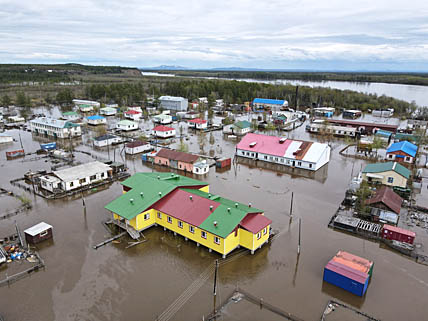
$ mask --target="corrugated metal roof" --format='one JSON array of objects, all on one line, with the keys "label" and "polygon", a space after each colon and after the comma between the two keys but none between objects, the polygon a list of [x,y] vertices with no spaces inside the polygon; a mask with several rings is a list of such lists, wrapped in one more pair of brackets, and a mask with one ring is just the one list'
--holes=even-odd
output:
[{"label": "corrugated metal roof", "polygon": [[390,188],[385,186],[383,186],[378,190],[376,191],[375,196],[370,199],[366,200],[366,204],[370,205],[378,203],[382,203],[388,207],[390,209],[396,213],[399,214],[400,212],[403,199]]},{"label": "corrugated metal roof", "polygon": [[202,124],[207,123],[207,120],[204,120],[202,119],[197,118],[195,119],[188,120],[189,123]]},{"label": "corrugated metal roof", "polygon": [[272,220],[269,219],[263,215],[258,213],[251,213],[246,215],[244,219],[241,221],[240,225],[247,230],[255,234],[259,232],[266,227],[272,223]]},{"label": "corrugated metal roof", "polygon": [[249,121],[245,121],[245,120],[243,121],[239,121],[234,124],[234,126],[235,126],[241,129],[247,128],[251,127],[251,123]]},{"label": "corrugated metal roof", "polygon": [[141,112],[134,110],[129,110],[125,111],[125,115],[126,114],[132,115],[141,114]]},{"label": "corrugated metal roof", "polygon": [[385,162],[383,163],[379,163],[369,164],[364,168],[363,173],[380,173],[388,171],[394,171],[404,177],[408,179],[410,176],[411,171],[407,169],[407,168],[396,162]]},{"label": "corrugated metal roof", "polygon": [[90,120],[98,120],[105,119],[105,117],[98,115],[94,115],[92,116],[88,116],[87,119]]},{"label": "corrugated metal roof", "polygon": [[187,100],[188,99],[183,98],[183,97],[167,96],[162,96],[158,98],[160,99],[158,100],[163,101],[161,100],[170,101],[179,101],[179,102]]},{"label": "corrugated metal roof", "polygon": [[401,151],[413,157],[415,157],[418,149],[417,145],[411,143],[407,141],[401,141],[403,142],[394,143],[387,149],[387,153],[395,152],[397,151]]},{"label": "corrugated metal roof", "polygon": [[344,276],[357,282],[361,284],[365,284],[366,281],[369,276],[368,274],[351,268],[338,262],[332,260],[328,262],[328,264],[324,267],[327,269],[334,272]]},{"label": "corrugated metal roof", "polygon": [[[215,211],[220,204],[214,201],[204,198],[181,189],[177,189],[172,192],[153,205],[153,207],[157,210],[172,216],[178,219],[198,227]],[[212,211],[210,208],[212,205]]]},{"label": "corrugated metal roof", "polygon": [[105,172],[111,170],[111,167],[103,163],[98,161],[88,163],[56,171],[52,171],[55,175],[65,182],[73,181],[91,176],[96,174]]},{"label": "corrugated metal roof", "polygon": [[130,142],[126,144],[126,147],[129,148],[133,148],[145,145],[148,143],[146,142],[142,142],[144,141],[135,140],[137,141]]},{"label": "corrugated metal roof", "polygon": [[157,154],[156,156],[160,157],[184,162],[188,163],[192,163],[199,159],[199,156],[183,152],[172,150],[162,148]]},{"label": "corrugated metal roof", "polygon": [[267,99],[261,98],[256,98],[253,100],[253,104],[257,103],[264,104],[269,104],[284,105],[285,102],[286,104],[286,100]]},{"label": "corrugated metal roof", "polygon": [[99,141],[107,140],[116,138],[118,137],[110,134],[104,134],[106,135],[102,135],[94,138],[94,140]]},{"label": "corrugated metal roof", "polygon": [[375,133],[375,136],[379,136],[383,137],[388,138],[393,134],[392,132],[380,129]]},{"label": "corrugated metal roof", "polygon": [[130,125],[135,126],[133,125],[138,125],[137,123],[129,120],[122,120],[117,123],[119,125],[123,125],[127,126]]},{"label": "corrugated metal roof", "polygon": [[24,229],[24,233],[34,236],[39,234],[42,232],[52,228],[52,226],[44,222],[41,222],[37,224],[25,230]]},{"label": "corrugated metal roof", "polygon": [[361,257],[352,254],[344,251],[339,251],[332,260],[332,261],[337,262],[355,270],[365,273],[369,273],[370,270],[373,265],[373,262]]}]

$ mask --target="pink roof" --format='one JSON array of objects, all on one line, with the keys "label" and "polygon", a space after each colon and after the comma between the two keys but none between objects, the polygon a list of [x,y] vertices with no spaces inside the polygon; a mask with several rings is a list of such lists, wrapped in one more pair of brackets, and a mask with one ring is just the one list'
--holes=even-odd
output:
[{"label": "pink roof", "polygon": [[141,114],[141,112],[134,110],[129,110],[124,113],[126,114]]},{"label": "pink roof", "polygon": [[197,118],[196,119],[188,120],[188,122],[193,123],[199,124],[203,124],[207,122],[207,120],[204,120]]},{"label": "pink roof", "polygon": [[173,130],[175,129],[167,126],[161,125],[159,125],[155,127],[154,126],[153,131],[162,131],[160,132]]},{"label": "pink roof", "polygon": [[386,230],[391,231],[405,235],[412,237],[416,237],[416,233],[412,231],[397,227],[385,224],[383,227],[383,230]]},{"label": "pink roof", "polygon": [[[153,206],[153,208],[195,226],[199,226],[203,222],[211,215],[220,204],[216,202],[200,196],[178,189],[176,189],[160,200]],[[211,211],[210,206],[214,206]],[[192,199],[189,199],[191,195]]]},{"label": "pink roof", "polygon": [[272,221],[263,215],[258,213],[250,213],[245,216],[245,218],[241,221],[240,225],[247,230],[255,234],[257,233],[272,223]]},{"label": "pink roof", "polygon": [[[288,139],[281,144],[280,143],[280,137],[251,133],[247,133],[237,145],[237,149],[267,154],[277,156],[283,157],[286,151],[289,146],[293,141]],[[250,147],[250,144],[255,142],[256,143],[254,147]]]},{"label": "pink roof", "polygon": [[330,260],[326,266],[324,268],[334,272],[353,280],[361,284],[364,284],[369,276],[368,274],[363,272],[359,271],[335,261],[331,260]]},{"label": "pink roof", "polygon": [[370,270],[373,264],[373,262],[361,257],[352,254],[344,251],[340,251],[336,254],[337,255],[330,260],[347,266],[355,270],[362,272],[368,273]]}]

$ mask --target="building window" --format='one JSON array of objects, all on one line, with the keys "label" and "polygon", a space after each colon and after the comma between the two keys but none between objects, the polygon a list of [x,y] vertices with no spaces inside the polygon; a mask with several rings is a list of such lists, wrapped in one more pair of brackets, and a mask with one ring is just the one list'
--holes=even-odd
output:
[{"label": "building window", "polygon": [[220,244],[220,238],[216,236],[214,236],[214,243],[219,244]]},{"label": "building window", "polygon": [[104,178],[105,177],[105,173],[103,173],[105,172],[101,173],[101,178]]},{"label": "building window", "polygon": [[172,219],[169,215],[167,218],[168,223],[172,223]]},{"label": "building window", "polygon": [[393,159],[394,157],[394,155],[393,154],[389,154],[388,157],[389,159]]},{"label": "building window", "polygon": [[183,228],[183,222],[182,221],[178,221],[178,226],[179,228]]},{"label": "building window", "polygon": [[408,162],[410,162],[410,157],[408,156],[406,156],[405,160]]},{"label": "building window", "polygon": [[86,182],[86,178],[83,178],[79,180],[79,183],[82,184]]},{"label": "building window", "polygon": [[90,175],[90,180],[95,180],[96,179],[96,175],[92,175],[91,177]]},{"label": "building window", "polygon": [[38,235],[41,237],[48,235],[48,230],[46,230],[42,232]]},{"label": "building window", "polygon": [[267,228],[266,226],[263,230],[263,235],[266,235],[267,233]]},{"label": "building window", "polygon": [[207,235],[205,231],[201,231],[201,237],[205,239],[207,238]]},{"label": "building window", "polygon": [[261,232],[257,233],[257,239],[260,239],[261,237]]},{"label": "building window", "polygon": [[312,168],[313,165],[311,164],[309,164],[309,168]]},{"label": "building window", "polygon": [[70,187],[73,187],[74,186],[74,182],[70,182]]},{"label": "building window", "polygon": [[162,214],[159,212],[157,212],[157,217],[160,219],[162,219]]},{"label": "building window", "polygon": [[146,220],[150,219],[150,215],[151,214],[147,213],[145,214],[144,215],[144,220]]},{"label": "building window", "polygon": [[394,178],[392,177],[388,177],[388,183],[393,183]]},{"label": "building window", "polygon": [[301,166],[302,164],[302,162],[298,162],[298,166]]},{"label": "building window", "polygon": [[275,161],[278,162],[278,158],[275,158]]},{"label": "building window", "polygon": [[264,159],[267,160],[267,156],[264,156]]},{"label": "building window", "polygon": [[189,225],[189,231],[190,233],[194,233],[195,231],[193,226]]}]

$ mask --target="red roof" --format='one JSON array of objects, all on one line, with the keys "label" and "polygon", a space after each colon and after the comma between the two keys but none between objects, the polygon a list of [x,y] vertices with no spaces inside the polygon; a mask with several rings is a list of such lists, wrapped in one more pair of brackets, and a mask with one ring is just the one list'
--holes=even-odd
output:
[{"label": "red roof", "polygon": [[331,259],[325,267],[325,269],[327,269],[334,272],[344,276],[357,282],[361,284],[365,284],[366,281],[369,276],[368,274],[354,269],[338,262],[336,262],[332,260]]},{"label": "red roof", "polygon": [[164,158],[170,159],[187,163],[192,163],[198,160],[199,156],[183,152],[162,148],[157,154],[156,156]]},{"label": "red roof", "polygon": [[255,234],[257,233],[272,223],[272,220],[269,219],[263,215],[259,213],[250,213],[245,216],[245,218],[241,221],[240,225],[247,230]]},{"label": "red roof", "polygon": [[264,135],[263,134],[247,133],[237,145],[237,149],[267,154],[271,155],[284,157],[287,149],[293,140],[288,139],[280,145],[280,137]]},{"label": "red roof", "polygon": [[159,125],[155,127],[154,126],[153,131],[161,131],[161,132],[174,130],[175,129],[167,126],[161,125]]},{"label": "red roof", "polygon": [[[178,189],[170,193],[154,204],[153,208],[164,213],[195,226],[201,225],[215,210],[220,204],[216,202],[200,196]],[[210,206],[214,206],[211,211]],[[191,195],[192,199],[189,199]]]},{"label": "red roof", "polygon": [[202,124],[207,123],[207,120],[204,120],[197,118],[195,119],[188,120],[189,123]]},{"label": "red roof", "polygon": [[124,114],[141,114],[141,112],[133,110],[129,110],[124,112],[126,113]]},{"label": "red roof", "polygon": [[396,213],[399,214],[400,212],[403,199],[390,188],[385,186],[383,186],[383,187],[376,191],[376,192],[375,196],[370,199],[366,200],[365,204],[369,205],[371,204],[382,203],[390,209]]},{"label": "red roof", "polygon": [[416,237],[416,233],[412,231],[397,227],[385,224],[383,227],[383,230],[393,231],[394,232],[404,235],[412,237]]}]

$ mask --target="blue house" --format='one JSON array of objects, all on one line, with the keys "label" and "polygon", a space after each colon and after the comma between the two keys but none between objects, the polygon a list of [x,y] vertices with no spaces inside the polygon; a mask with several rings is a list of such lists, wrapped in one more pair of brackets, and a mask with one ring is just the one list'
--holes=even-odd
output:
[{"label": "blue house", "polygon": [[418,147],[414,144],[407,141],[404,141],[400,142],[391,144],[389,148],[387,149],[386,158],[388,160],[392,160],[398,162],[411,164],[414,163],[417,152]]},{"label": "blue house", "polygon": [[106,123],[106,118],[102,116],[98,115],[92,115],[94,116],[89,116],[86,118],[88,122],[88,124],[93,125],[107,124]]}]

